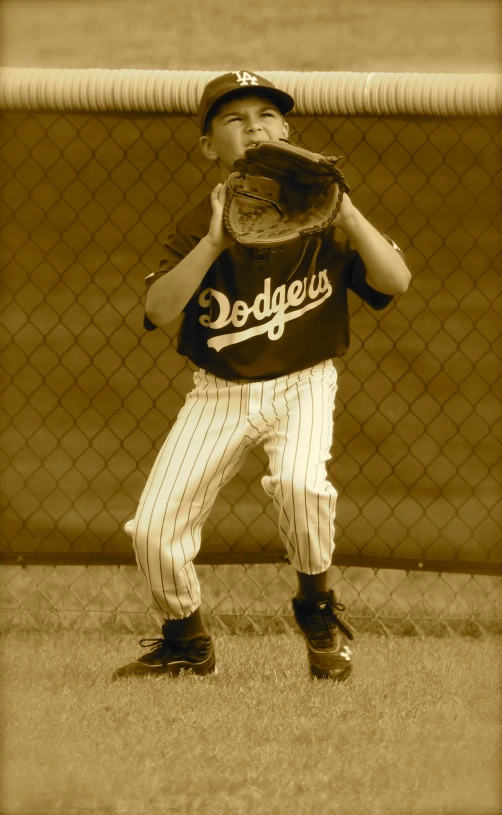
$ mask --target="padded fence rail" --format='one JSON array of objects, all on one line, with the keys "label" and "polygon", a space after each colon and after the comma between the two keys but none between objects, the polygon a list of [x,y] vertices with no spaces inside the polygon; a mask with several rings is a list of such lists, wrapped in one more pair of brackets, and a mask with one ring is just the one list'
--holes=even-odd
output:
[{"label": "padded fence rail", "polygon": [[[184,77],[185,112],[171,103],[175,112],[131,112],[124,101],[121,112],[64,112],[49,91],[54,73],[21,74],[0,97],[5,111],[0,118],[2,350],[0,563],[2,621],[7,625],[41,623],[142,628],[149,614],[147,597],[122,525],[132,514],[153,460],[191,385],[193,367],[175,353],[178,323],[146,335],[142,328],[144,277],[157,266],[169,225],[212,189],[220,177],[199,151],[197,126],[189,114],[209,74]],[[481,632],[502,628],[501,455],[501,310],[500,161],[502,137],[499,90],[494,78],[478,80],[489,102],[481,114],[470,107],[451,109],[455,95],[446,81],[428,85],[427,99],[443,98],[443,110],[417,113],[388,107],[402,92],[376,75],[364,75],[361,109],[313,113],[303,101],[291,121],[303,147],[345,157],[343,168],[354,203],[404,250],[413,278],[408,292],[378,314],[351,297],[352,341],[348,354],[336,363],[339,375],[331,476],[338,489],[337,538],[332,583],[347,606],[347,615],[358,630]],[[276,512],[260,486],[267,457],[257,449],[218,498],[205,529],[199,564],[206,610],[215,624],[234,630],[289,628],[294,577],[278,538]],[[342,98],[347,74],[317,82],[316,99]],[[302,78],[269,73],[269,77],[302,99]],[[378,86],[384,113],[369,115]],[[80,109],[73,96],[67,107]]]}]

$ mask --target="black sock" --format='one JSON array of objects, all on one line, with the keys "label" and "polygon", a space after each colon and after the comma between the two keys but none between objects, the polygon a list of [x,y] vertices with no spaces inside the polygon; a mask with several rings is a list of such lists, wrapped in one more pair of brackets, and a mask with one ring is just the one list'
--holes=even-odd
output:
[{"label": "black sock", "polygon": [[312,575],[300,572],[297,572],[299,587],[299,596],[305,598],[312,598],[324,593],[328,592],[328,571],[326,571],[321,573]]},{"label": "black sock", "polygon": [[207,632],[204,627],[200,612],[200,609],[196,609],[192,614],[185,618],[169,620],[165,620],[162,629],[163,636],[168,640],[190,640],[201,636],[205,636]]}]

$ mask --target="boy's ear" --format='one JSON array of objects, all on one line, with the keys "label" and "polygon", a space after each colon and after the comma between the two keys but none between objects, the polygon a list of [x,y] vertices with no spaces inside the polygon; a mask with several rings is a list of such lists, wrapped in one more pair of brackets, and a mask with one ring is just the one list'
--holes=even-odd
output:
[{"label": "boy's ear", "polygon": [[284,119],[283,128],[283,138],[287,139],[289,134],[289,122],[285,120]]},{"label": "boy's ear", "polygon": [[205,157],[209,159],[214,161],[218,159],[218,155],[213,147],[209,136],[204,135],[199,138],[199,145]]}]

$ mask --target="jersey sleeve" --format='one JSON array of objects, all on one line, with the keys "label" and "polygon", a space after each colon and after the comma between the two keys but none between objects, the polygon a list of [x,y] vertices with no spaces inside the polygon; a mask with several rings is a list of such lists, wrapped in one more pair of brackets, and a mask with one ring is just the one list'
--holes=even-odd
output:
[{"label": "jersey sleeve", "polygon": [[[206,233],[209,225],[211,213],[209,198],[202,201],[200,205],[183,217],[172,229],[167,238],[163,243],[164,254],[160,261],[158,270],[149,274],[145,279],[145,285],[147,291],[155,282],[175,268],[182,259],[188,255]],[[157,326],[144,314],[144,328],[149,331],[155,330]],[[209,201],[209,214],[206,208]]]}]

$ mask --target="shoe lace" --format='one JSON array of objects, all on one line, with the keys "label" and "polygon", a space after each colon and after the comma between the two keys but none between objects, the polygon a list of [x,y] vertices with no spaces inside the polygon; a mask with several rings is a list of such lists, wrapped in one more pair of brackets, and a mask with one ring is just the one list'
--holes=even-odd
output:
[{"label": "shoe lace", "polygon": [[329,646],[332,642],[333,635],[332,628],[333,623],[350,641],[354,638],[352,633],[333,611],[335,609],[340,612],[344,611],[345,607],[342,603],[332,602],[325,602],[318,605],[319,613],[305,615],[302,625],[308,633],[311,640],[320,646]]},{"label": "shoe lace", "polygon": [[341,603],[333,602],[327,604],[327,613],[332,621],[342,632],[349,640],[353,640],[354,638],[352,633],[348,627],[339,618],[333,611],[334,607],[338,611],[342,612],[345,611],[345,606]]},{"label": "shoe lace", "polygon": [[146,648],[151,648],[150,652],[144,657],[148,658],[154,657],[157,658],[162,658],[165,662],[170,652],[170,647],[165,638],[161,637],[160,638],[142,639],[139,642],[140,646]]}]

